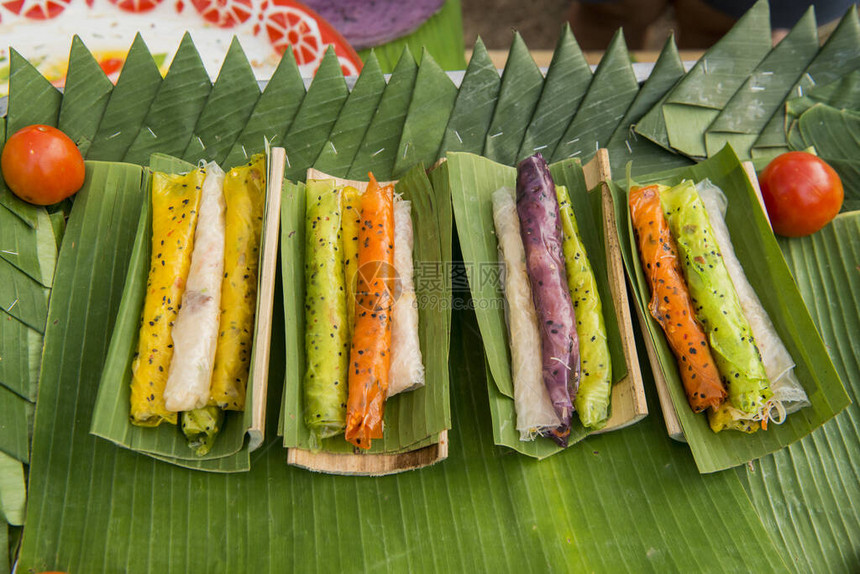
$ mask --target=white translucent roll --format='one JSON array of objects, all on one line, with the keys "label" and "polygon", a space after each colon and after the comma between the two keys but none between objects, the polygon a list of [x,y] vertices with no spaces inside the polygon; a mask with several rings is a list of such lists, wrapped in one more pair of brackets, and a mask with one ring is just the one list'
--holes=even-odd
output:
[{"label": "white translucent roll", "polygon": [[413,229],[411,215],[411,202],[395,197],[394,212],[394,263],[400,286],[400,293],[392,309],[391,332],[391,357],[390,362],[388,396],[415,389],[424,385],[425,379],[419,335],[419,316],[413,279]]},{"label": "white translucent roll", "polygon": [[515,408],[517,416],[516,428],[520,433],[520,440],[532,440],[543,431],[560,426],[560,422],[551,401],[543,379],[540,336],[537,318],[526,268],[525,255],[516,207],[515,189],[506,187],[498,190],[492,196],[494,221],[502,265],[502,280],[505,297],[505,307],[511,353]]},{"label": "white translucent roll", "polygon": [[775,421],[780,422],[787,415],[809,405],[808,397],[794,372],[795,363],[778,334],[772,322],[755,291],[749,282],[735,253],[725,221],[725,215],[728,205],[727,199],[721,189],[707,179],[697,184],[696,188],[708,212],[708,216],[723,258],[741,303],[742,309],[749,323],[774,394],[769,402],[776,413]]},{"label": "white translucent roll", "polygon": [[224,171],[214,162],[206,166],[206,175],[203,185],[190,267],[185,290],[172,331],[174,351],[164,392],[165,403],[167,410],[177,412],[188,411],[205,406],[208,402],[210,384],[214,363],[219,327],[221,291],[223,276],[225,241],[225,201],[223,193]]}]

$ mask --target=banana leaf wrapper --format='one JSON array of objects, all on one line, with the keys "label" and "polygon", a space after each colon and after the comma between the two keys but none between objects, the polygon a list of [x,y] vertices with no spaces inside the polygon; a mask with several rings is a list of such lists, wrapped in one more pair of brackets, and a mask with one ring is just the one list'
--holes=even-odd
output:
[{"label": "banana leaf wrapper", "polygon": [[812,406],[793,414],[781,425],[769,425],[767,431],[749,435],[737,432],[713,433],[706,420],[689,409],[674,357],[658,324],[648,314],[648,288],[644,272],[636,254],[636,246],[627,208],[627,189],[613,183],[610,187],[615,197],[616,220],[622,254],[640,311],[645,317],[645,336],[650,338],[655,348],[652,366],[666,377],[669,398],[700,473],[710,473],[741,465],[775,452],[805,437],[847,407],[851,401],[818,331],[778,243],[771,230],[757,194],[742,164],[732,149],[726,148],[715,156],[692,167],[640,176],[631,185],[658,183],[671,186],[688,179],[695,181],[709,179],[727,195],[726,223],[736,247],[736,253],[755,292],[763,294],[762,303],[796,364],[796,373],[810,400]]},{"label": "banana leaf wrapper", "polygon": [[602,310],[602,305],[595,276],[579,232],[567,188],[557,184],[556,191],[560,213],[566,276],[575,313],[580,358],[581,374],[579,389],[574,400],[574,407],[583,425],[589,428],[598,429],[604,427],[609,417],[611,390],[611,359],[607,342],[606,328]]},{"label": "banana leaf wrapper", "polygon": [[266,162],[264,156],[258,156],[246,165],[234,168],[227,173],[224,180],[225,216],[225,246],[224,277],[221,287],[221,309],[220,328],[210,391],[209,405],[228,410],[242,411],[245,407],[247,385],[251,363],[262,231],[266,196]]},{"label": "banana leaf wrapper", "polygon": [[348,320],[346,306],[343,251],[341,247],[341,192],[333,180],[309,180],[307,186],[305,256],[305,328],[304,335],[307,363],[303,380],[304,422],[311,431],[317,449],[319,441],[343,432],[346,422],[349,346]]},{"label": "banana leaf wrapper", "polygon": [[152,219],[151,260],[136,357],[132,366],[131,401],[131,418],[134,423],[143,426],[157,426],[163,421],[176,424],[178,414],[167,410],[163,394],[173,353],[171,330],[179,309],[191,261],[194,234],[205,172],[199,169],[184,175],[175,175],[156,172],[152,178]]}]

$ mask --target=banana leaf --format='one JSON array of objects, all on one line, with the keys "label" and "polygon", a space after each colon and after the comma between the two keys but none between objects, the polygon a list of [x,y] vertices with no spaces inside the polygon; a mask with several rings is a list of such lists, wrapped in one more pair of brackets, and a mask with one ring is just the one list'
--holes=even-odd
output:
[{"label": "banana leaf", "polygon": [[818,37],[813,7],[810,7],[789,33],[761,62],[725,106],[706,132],[705,140],[708,157],[715,154],[729,143],[742,160],[750,159],[752,147],[759,135],[775,112],[781,107],[791,89],[818,51]]},{"label": "banana leaf", "polygon": [[34,404],[1,386],[0,387],[0,425],[0,451],[24,463],[30,463],[30,432],[34,411]]},{"label": "banana leaf", "polygon": [[[816,86],[829,84],[860,67],[860,22],[856,6],[851,4],[843,18],[796,83],[791,89],[785,99],[801,97]],[[752,158],[772,158],[788,149],[786,137],[786,123],[785,108],[781,105],[761,132],[752,149]]]},{"label": "banana leaf", "polygon": [[[220,472],[233,472],[246,471],[249,467],[249,451],[243,413],[227,412],[222,428],[210,452],[202,457],[189,447],[180,429],[176,425],[163,424],[155,428],[146,428],[132,425],[129,418],[131,367],[137,347],[137,337],[140,327],[140,318],[146,291],[151,255],[152,217],[148,176],[142,191],[137,191],[142,203],[132,250],[129,260],[124,292],[116,316],[116,322],[102,373],[91,424],[91,433],[118,445],[183,467]],[[105,164],[102,177],[110,178],[112,169],[118,171],[128,194],[134,193],[135,185],[140,190],[140,173],[123,164]],[[194,169],[194,165],[156,154],[151,161],[150,170],[169,173],[180,173]]]},{"label": "banana leaf", "polygon": [[[4,136],[0,136],[0,151],[5,144],[6,139],[22,128],[34,124],[56,126],[62,95],[23,57],[12,48],[10,55],[10,73],[9,82],[10,94],[7,101]],[[36,227],[38,213],[42,208],[30,204],[20,199],[9,190],[4,180],[0,184],[0,203],[22,219],[31,227]]]},{"label": "banana leaf", "polygon": [[332,130],[328,141],[323,147],[314,164],[314,168],[337,177],[345,177],[364,138],[383,93],[386,83],[377,59],[372,52],[365,62],[361,72],[342,109]]},{"label": "banana leaf", "polygon": [[215,83],[197,122],[193,135],[182,156],[185,161],[194,164],[201,160],[223,164],[232,146],[246,125],[260,95],[260,90],[253,70],[239,43],[235,36],[228,50]]},{"label": "banana leaf", "polygon": [[646,113],[662,99],[685,73],[673,36],[669,36],[647,79],[644,83],[607,144],[612,171],[622,174],[627,163],[636,158],[631,167],[632,174],[648,173],[660,169],[689,165],[693,162],[686,157],[670,151],[637,134],[634,129]]},{"label": "banana leaf", "polygon": [[120,161],[124,157],[140,131],[163,80],[160,72],[141,36],[137,34],[130,48],[115,87],[111,93],[92,143],[85,155],[86,160]]},{"label": "banana leaf", "polygon": [[606,145],[638,93],[639,88],[626,46],[622,30],[618,29],[597,69],[579,108],[551,155],[553,163],[574,157],[585,163],[592,158],[600,147]]},{"label": "banana leaf", "polygon": [[649,336],[654,344],[659,365],[668,382],[672,402],[699,470],[705,474],[740,465],[777,451],[807,435],[842,411],[850,401],[777,244],[755,192],[740,161],[729,146],[711,159],[689,168],[642,177],[640,183],[661,182],[671,186],[684,178],[697,181],[708,178],[726,193],[729,206],[725,219],[738,256],[750,282],[761,296],[763,304],[783,341],[797,364],[795,371],[810,399],[812,406],[790,415],[785,423],[751,435],[734,432],[712,433],[704,415],[694,414],[688,405],[678,375],[675,360],[658,325],[651,317],[647,308],[649,293],[642,271],[629,218],[626,190],[613,185],[619,236],[626,268]]},{"label": "banana leaf", "polygon": [[39,367],[41,359],[43,337],[41,333],[31,328],[9,315],[0,315],[0,378],[0,385],[31,402],[35,402],[38,386]]},{"label": "banana leaf", "polygon": [[13,547],[10,541],[9,532],[10,527],[2,517],[0,517],[0,574],[9,574],[11,571],[11,562],[14,551]]},{"label": "banana leaf", "polygon": [[419,53],[426,48],[441,67],[446,71],[461,70],[466,67],[462,17],[460,0],[446,0],[441,9],[412,33],[382,45],[360,51],[359,55],[366,64],[372,54],[377,58],[383,72],[387,74],[392,73],[405,48],[409,48],[412,53]]},{"label": "banana leaf", "polygon": [[447,124],[440,151],[460,151],[479,154],[483,151],[484,143],[498,98],[501,79],[482,41],[478,37],[466,72],[458,90],[453,110]]},{"label": "banana leaf", "polygon": [[[454,259],[453,242],[453,227],[454,221],[447,161],[443,161],[427,174],[433,189],[434,197],[434,206],[437,216],[440,231],[441,249],[441,261],[450,263],[441,266],[441,280],[444,291],[442,295],[445,300],[452,301],[453,297],[452,288],[452,268]],[[452,306],[449,305],[445,317],[446,321],[445,332],[447,333],[446,348],[450,348]]]},{"label": "banana leaf", "polygon": [[292,179],[303,177],[305,172],[314,163],[325,143],[348,96],[348,89],[337,58],[332,47],[329,47],[304,98],[301,102],[295,116],[284,136],[283,143],[287,156],[287,169],[285,177]]},{"label": "banana leaf", "polygon": [[738,473],[758,513],[778,544],[784,547],[782,555],[790,559],[800,571],[851,571],[860,560],[860,550],[851,542],[860,539],[860,506],[860,484],[855,478],[860,470],[860,457],[855,446],[859,442],[860,410],[858,406],[860,373],[855,346],[844,334],[860,332],[860,299],[860,276],[856,271],[856,262],[860,260],[860,213],[841,214],[821,231],[803,239],[779,239],[779,243],[815,323],[821,332],[837,370],[847,385],[853,403],[840,415],[809,436],[779,452],[758,461],[753,468],[739,468]]},{"label": "banana leaf", "polygon": [[771,36],[768,0],[758,0],[719,42],[709,49],[672,91],[662,107],[670,145],[678,151],[691,157],[706,157],[705,132],[731,98],[771,49]]},{"label": "banana leaf", "polygon": [[543,75],[530,54],[528,48],[519,33],[515,31],[513,40],[502,76],[497,101],[492,119],[486,133],[483,149],[483,155],[501,164],[512,165],[516,162],[522,141],[542,92],[544,81]]},{"label": "banana leaf", "polygon": [[273,146],[282,146],[284,138],[297,113],[305,95],[305,86],[291,48],[287,48],[276,69],[256,103],[250,117],[224,160],[222,167],[227,170],[247,162],[252,156],[265,151],[266,142]]},{"label": "banana leaf", "polygon": [[[23,465],[20,461],[0,452],[0,516],[10,525],[19,526],[23,525],[26,499],[26,489]],[[0,552],[5,552],[6,548],[0,545]],[[5,559],[5,556],[0,555],[0,559]]]},{"label": "banana leaf", "polygon": [[[515,422],[513,382],[510,370],[509,340],[504,313],[504,305],[492,211],[492,195],[499,187],[516,187],[516,169],[471,154],[453,153],[448,156],[449,178],[460,243],[472,300],[480,329],[487,361],[487,377],[493,423],[494,442],[540,459],[563,450],[548,439],[540,438],[530,442],[520,441]],[[602,303],[612,364],[612,382],[617,382],[628,373],[621,344],[621,335],[610,289],[604,246],[600,192],[588,193],[580,163],[574,159],[555,164],[550,167],[555,183],[568,188],[581,235],[596,277]],[[588,433],[575,416],[568,443],[574,443],[584,438]]]},{"label": "banana leaf", "polygon": [[365,180],[369,171],[381,181],[392,178],[399,143],[413,93],[418,71],[418,67],[409,49],[405,48],[401,57],[389,80],[357,153],[348,172],[348,179]]},{"label": "banana leaf", "polygon": [[819,102],[838,109],[860,109],[860,71],[856,70],[836,81],[827,84],[815,86],[810,90],[804,96],[790,99],[785,103],[786,124],[789,131],[800,115]]},{"label": "banana leaf", "polygon": [[113,86],[96,60],[76,34],[72,40],[68,67],[58,119],[57,127],[76,143],[81,153],[85,158],[96,135],[98,127],[108,103]]},{"label": "banana leaf", "polygon": [[16,318],[37,331],[44,334],[48,305],[49,289],[41,285],[5,260],[0,257],[0,276],[3,280],[0,284],[0,308],[2,312]]},{"label": "banana leaf", "polygon": [[[390,398],[386,401],[384,416],[384,437],[380,440],[374,440],[368,453],[394,453],[417,449],[451,426],[447,364],[448,353],[447,344],[440,344],[447,336],[447,301],[444,283],[438,278],[449,263],[442,257],[442,231],[439,226],[435,196],[422,164],[418,164],[396,184],[396,192],[412,203],[416,299],[419,303],[419,337],[425,369],[425,386]],[[285,318],[287,323],[286,340],[287,356],[293,358],[286,366],[282,411],[280,418],[284,447],[310,449],[310,434],[304,423],[302,386],[305,364],[304,331],[304,297],[305,194],[303,185],[286,182],[282,201],[281,256]],[[354,447],[341,436],[323,439],[321,449],[326,452],[353,453]]]},{"label": "banana leaf", "polygon": [[122,159],[126,162],[144,166],[149,160],[151,154],[157,152],[175,156],[182,154],[191,138],[193,130],[211,92],[212,84],[190,35],[185,33],[168,71],[155,96],[147,113],[140,130]]},{"label": "banana leaf", "polygon": [[[523,457],[507,455],[492,444],[482,361],[474,314],[457,310],[453,316],[451,362],[453,426],[449,459],[443,464],[419,471],[374,479],[313,474],[285,465],[275,430],[279,404],[277,390],[269,402],[269,440],[256,456],[250,472],[237,475],[197,473],[154,461],[87,436],[88,421],[72,417],[79,391],[92,397],[95,381],[86,379],[79,388],[74,377],[45,384],[43,397],[60,406],[55,415],[37,420],[36,452],[41,460],[32,469],[26,531],[18,565],[21,571],[57,569],[74,572],[134,570],[143,573],[193,570],[279,572],[286,569],[340,571],[491,571],[544,572],[548,570],[635,571],[647,567],[657,571],[783,571],[787,568],[754,511],[737,477],[732,472],[700,477],[692,461],[679,455],[679,446],[666,437],[662,423],[655,416],[621,432],[589,438],[584,446],[539,463]],[[353,524],[357,536],[340,537],[336,525]],[[275,308],[273,336],[282,332],[280,309]],[[201,537],[197,523],[220,535]],[[272,356],[272,367],[283,369],[283,357]],[[648,492],[648,496],[618,496],[619,492]],[[106,334],[87,341],[106,345]],[[241,512],[212,511],[216,508],[242,508]],[[427,536],[428,527],[445,535]],[[61,454],[74,447],[74,459]],[[643,517],[654,527],[642,529]],[[114,285],[115,298],[122,288]]]},{"label": "banana leaf", "polygon": [[57,256],[57,248],[50,217],[45,209],[35,209],[36,221],[36,226],[32,227],[4,206],[0,205],[0,257],[43,286],[50,288]]},{"label": "banana leaf", "polygon": [[576,113],[589,88],[592,77],[591,69],[572,33],[569,25],[565,24],[557,42],[550,65],[546,73],[546,77],[541,95],[524,137],[517,156],[517,161],[546,149],[548,154],[555,149],[567,126]]},{"label": "banana leaf", "polygon": [[792,149],[804,150],[811,146],[821,158],[828,162],[839,175],[843,183],[844,199],[841,211],[851,211],[860,209],[860,134],[860,111],[841,110],[822,104],[817,104],[802,114],[796,123],[796,129],[802,141],[798,146],[792,145]]},{"label": "banana leaf", "polygon": [[441,142],[458,93],[457,88],[425,49],[415,81],[412,98],[405,118],[395,159],[392,176],[397,178],[409,171],[412,166],[422,163],[429,166],[433,164],[439,156]]}]

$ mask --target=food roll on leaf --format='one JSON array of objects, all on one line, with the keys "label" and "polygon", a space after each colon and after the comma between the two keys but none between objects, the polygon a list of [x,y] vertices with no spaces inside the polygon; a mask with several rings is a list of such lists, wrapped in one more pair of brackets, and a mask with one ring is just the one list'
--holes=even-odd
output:
[{"label": "food roll on leaf", "polygon": [[525,256],[516,207],[515,189],[503,187],[493,193],[493,216],[503,272],[503,285],[509,341],[516,416],[516,427],[520,434],[520,440],[532,440],[537,436],[548,436],[560,426],[560,420],[551,402],[548,390],[543,381],[540,333],[526,266]]},{"label": "food roll on leaf", "polygon": [[567,282],[575,312],[581,369],[580,386],[573,403],[583,426],[594,429],[602,428],[608,420],[612,387],[611,376],[611,360],[601,302],[595,277],[581,238],[567,188],[563,186],[556,186],[556,194],[559,205],[563,236],[563,249]]},{"label": "food roll on leaf", "polygon": [[389,397],[405,391],[413,390],[424,385],[424,372],[419,335],[419,317],[413,277],[414,272],[413,255],[413,230],[411,212],[411,202],[395,197],[394,208],[394,266],[399,287],[392,310],[391,334],[391,357],[388,392]]},{"label": "food roll on leaf", "polygon": [[772,394],[759,351],[714,237],[706,210],[692,182],[688,180],[661,193],[661,205],[680,253],[682,266],[697,318],[706,332],[717,367],[726,386],[731,405],[744,413],[761,413]]},{"label": "food roll on leaf", "polygon": [[348,378],[349,338],[347,319],[343,250],[341,246],[341,195],[333,180],[308,180],[307,185],[305,255],[305,336],[306,368],[303,381],[304,419],[316,445],[322,439],[342,433],[345,428]]},{"label": "food roll on leaf", "polygon": [[361,206],[361,192],[353,186],[345,186],[341,191],[342,212],[341,229],[343,252],[348,322],[347,323],[350,339],[354,325],[355,301],[355,296],[357,281],[358,249],[358,235],[360,226]]},{"label": "food roll on leaf", "polygon": [[262,226],[265,208],[266,186],[266,158],[261,155],[253,158],[250,163],[232,169],[226,174],[223,187],[226,207],[225,214],[225,254],[221,298],[221,314],[219,335],[211,384],[209,405],[228,410],[244,411],[251,358],[256,305],[257,283]]},{"label": "food roll on leaf", "polygon": [[561,446],[566,446],[573,409],[573,400],[577,393],[580,376],[580,362],[575,313],[565,275],[561,222],[554,184],[546,163],[540,153],[520,161],[517,167],[517,209],[533,298],[540,325],[542,357],[542,370],[544,381],[561,424],[559,430],[551,435]]},{"label": "food roll on leaf", "polygon": [[223,190],[224,172],[215,162],[207,164],[194,240],[194,246],[186,285],[172,331],[173,355],[164,392],[165,406],[170,411],[188,411],[206,406],[208,399],[219,329],[221,289],[224,261],[224,203]]},{"label": "food roll on leaf", "polygon": [[221,408],[214,406],[205,406],[181,414],[181,427],[189,445],[199,457],[209,453],[220,430],[224,420],[224,412]]},{"label": "food roll on leaf", "polygon": [[164,391],[173,354],[172,329],[180,304],[189,270],[194,243],[194,236],[205,170],[198,169],[183,175],[172,175],[156,172],[152,176],[152,252],[137,352],[132,364],[131,401],[131,422],[140,426],[158,426],[163,420],[176,425],[177,413],[166,409]]},{"label": "food roll on leaf", "polygon": [[762,357],[765,371],[770,381],[773,394],[770,400],[771,406],[770,416],[762,418],[765,425],[768,417],[782,423],[787,415],[809,405],[808,396],[794,372],[795,363],[776,330],[753,287],[749,282],[741,264],[736,255],[725,220],[725,213],[728,206],[727,200],[721,189],[706,179],[695,186],[707,210],[710,222],[722,256]]},{"label": "food roll on leaf", "polygon": [[716,408],[725,400],[726,392],[702,327],[697,321],[693,304],[683,276],[675,242],[672,237],[661,207],[660,193],[666,186],[653,185],[645,187],[631,187],[629,201],[631,218],[638,242],[639,252],[651,296],[648,308],[651,315],[659,323],[678,362],[678,369],[688,402],[694,412],[700,412],[710,407]]},{"label": "food roll on leaf", "polygon": [[359,232],[359,259],[356,298],[355,323],[349,361],[349,385],[345,439],[361,449],[370,449],[372,439],[382,438],[383,428],[384,403],[388,390],[391,349],[391,311],[393,303],[394,259],[394,224],[393,185],[380,186],[370,173],[370,183],[362,198],[361,225]]}]

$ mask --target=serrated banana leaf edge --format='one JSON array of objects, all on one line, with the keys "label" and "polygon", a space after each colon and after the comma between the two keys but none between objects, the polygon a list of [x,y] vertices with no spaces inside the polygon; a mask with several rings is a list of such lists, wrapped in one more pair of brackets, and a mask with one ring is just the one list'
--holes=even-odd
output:
[{"label": "serrated banana leaf edge", "polygon": [[[582,571],[636,570],[781,571],[826,564],[836,571],[854,571],[860,559],[854,540],[860,538],[856,508],[842,500],[842,492],[856,500],[858,465],[858,412],[854,406],[804,440],[735,472],[699,475],[686,447],[669,441],[659,417],[651,417],[631,429],[589,438],[565,455],[538,462],[493,445],[484,365],[474,315],[459,309],[451,314],[451,450],[448,462],[432,469],[374,480],[321,476],[285,467],[276,425],[281,389],[271,387],[268,437],[247,474],[225,475],[184,470],[114,446],[89,435],[89,419],[132,244],[138,214],[127,205],[106,205],[106,221],[124,221],[125,232],[104,260],[87,258],[75,296],[89,295],[111,312],[84,313],[76,302],[77,317],[88,316],[86,325],[69,321],[49,328],[48,347],[68,365],[85,364],[87,368],[64,370],[52,366],[45,375],[36,420],[27,520],[18,568],[81,571],[142,571],[330,569],[403,571],[490,569],[544,571],[551,567]],[[847,319],[821,332],[830,350],[856,330],[857,311],[835,281],[820,251],[833,248],[829,239],[823,245],[814,240],[790,264],[807,303],[843,309]],[[831,356],[854,396],[858,372],[856,353],[842,347]],[[272,349],[282,345],[282,315],[275,305]],[[841,229],[831,238],[841,247],[856,240],[856,231]],[[269,379],[276,380],[283,374],[282,357],[273,352]],[[333,535],[345,519],[355,526],[357,536],[343,537]],[[204,523],[219,537],[200,537],[192,525]],[[850,278],[854,262],[836,257],[829,264],[841,263]],[[8,529],[10,544],[16,547],[21,530]],[[82,230],[70,224],[68,237],[74,242]],[[242,143],[239,164],[254,150]],[[242,512],[213,512],[217,508],[242,508]],[[454,287],[453,305],[465,303]],[[641,529],[643,517],[657,528]],[[256,107],[248,123],[260,122]],[[452,260],[460,259],[456,243]],[[148,89],[154,79],[135,89]],[[8,192],[0,200],[7,208]],[[648,495],[618,496],[625,492]]]}]

